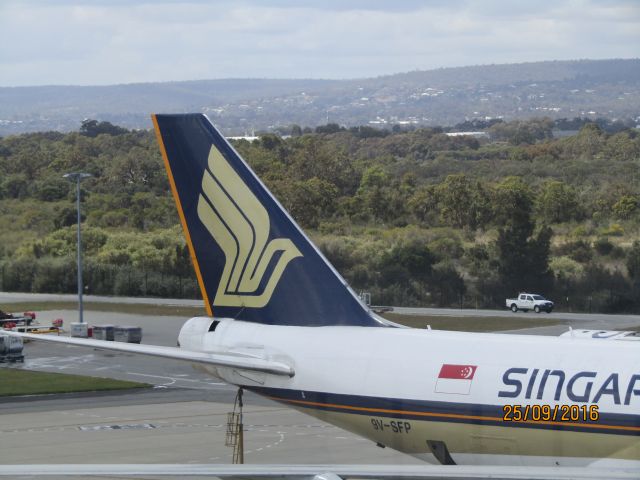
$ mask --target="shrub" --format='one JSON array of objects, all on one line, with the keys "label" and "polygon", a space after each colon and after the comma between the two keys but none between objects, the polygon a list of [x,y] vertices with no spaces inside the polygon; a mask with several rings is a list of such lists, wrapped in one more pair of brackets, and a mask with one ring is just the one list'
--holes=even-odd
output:
[{"label": "shrub", "polygon": [[455,236],[453,237],[444,237],[438,238],[428,243],[429,250],[431,250],[438,261],[443,260],[459,259],[464,254],[464,249],[461,241],[459,237]]},{"label": "shrub", "polygon": [[606,227],[600,230],[600,234],[603,236],[622,236],[624,235],[624,231],[623,227],[619,224],[618,223],[614,223],[607,227]]},{"label": "shrub", "polygon": [[71,293],[77,290],[77,267],[76,260],[72,257],[64,257],[60,258],[44,258],[39,260],[36,265],[32,286],[33,292],[56,293]]},{"label": "shrub", "polygon": [[552,258],[549,265],[557,279],[575,279],[580,277],[584,270],[582,265],[573,259],[567,256],[561,256]]},{"label": "shrub", "polygon": [[69,194],[70,186],[69,182],[62,178],[54,177],[48,177],[34,182],[33,189],[36,197],[41,200],[46,201],[55,201],[64,199]]},{"label": "shrub", "polygon": [[592,244],[597,253],[604,256],[608,255],[613,251],[614,245],[609,241],[607,237],[600,237]]},{"label": "shrub", "polygon": [[568,242],[558,247],[556,250],[561,255],[567,256],[577,262],[583,263],[587,263],[593,258],[593,251],[590,244],[583,240],[578,240],[574,242]]},{"label": "shrub", "polygon": [[9,261],[5,263],[0,267],[1,273],[0,278],[2,282],[2,290],[7,291],[32,292],[32,285],[36,269],[36,260],[28,258],[20,258],[18,259]]}]

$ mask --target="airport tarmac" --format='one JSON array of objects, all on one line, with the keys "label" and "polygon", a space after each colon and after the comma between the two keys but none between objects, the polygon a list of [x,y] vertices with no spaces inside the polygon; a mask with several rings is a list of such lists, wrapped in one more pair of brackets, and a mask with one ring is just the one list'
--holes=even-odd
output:
[{"label": "airport tarmac", "polygon": [[[13,368],[24,368],[34,370],[98,376],[148,383],[156,386],[206,389],[219,387],[221,383],[210,376],[195,370],[191,363],[168,359],[55,344],[33,341],[24,344],[25,364],[16,364]],[[108,312],[85,311],[85,318],[88,323],[96,325],[108,324],[141,326],[143,330],[142,343],[151,345],[176,346],[178,333],[186,319],[182,317],[154,316]],[[38,311],[38,322],[45,324],[56,318],[63,318],[66,324],[78,312],[62,310]]]},{"label": "airport tarmac", "polygon": [[[224,445],[226,429],[226,414],[232,410],[236,389],[196,370],[189,363],[135,355],[36,342],[25,344],[25,363],[2,367],[102,376],[148,383],[154,386],[143,391],[65,395],[4,399],[0,401],[0,464],[31,463],[230,463],[232,450]],[[245,397],[246,462],[266,464],[290,463],[301,464],[420,464],[417,460],[389,449],[380,449],[371,442],[293,410],[248,393]],[[85,319],[91,324],[139,325],[143,327],[143,343],[174,346],[178,333],[186,318],[174,316],[154,316],[85,310]],[[621,328],[640,325],[639,316],[596,316],[567,314],[566,322],[576,328]],[[33,309],[39,312],[38,320],[43,324],[61,316],[67,324],[78,316],[74,310],[38,311],[36,302]],[[526,328],[527,318],[533,314],[519,313],[524,328],[514,333],[558,335],[568,326]],[[403,313],[423,313],[432,309],[414,309]],[[445,315],[461,315],[459,310],[440,312]],[[476,312],[479,321],[489,313]]]},{"label": "airport tarmac", "polygon": [[[0,401],[0,471],[3,464],[139,464],[232,464],[232,448],[225,446],[228,412],[232,411],[237,389],[223,384],[205,389],[198,388],[158,387],[143,390],[11,398]],[[372,464],[421,465],[420,461],[390,449],[377,447],[372,442],[246,391],[244,397],[245,464]],[[128,478],[124,476],[96,476],[82,478]],[[144,476],[144,478],[167,478],[163,477]]]},{"label": "airport tarmac", "polygon": [[[154,389],[145,392],[72,395],[56,395],[47,400],[32,401],[18,398],[0,403],[3,413],[0,417],[0,432],[1,438],[0,463],[181,463],[192,464],[231,463],[232,449],[225,446],[227,413],[232,410],[235,391],[224,389],[219,392],[172,388],[161,391]],[[299,464],[329,463],[348,464],[420,464],[417,460],[389,449],[377,448],[373,443],[286,407],[245,392],[244,424],[245,430],[245,461],[249,463],[272,464],[292,463]]]}]

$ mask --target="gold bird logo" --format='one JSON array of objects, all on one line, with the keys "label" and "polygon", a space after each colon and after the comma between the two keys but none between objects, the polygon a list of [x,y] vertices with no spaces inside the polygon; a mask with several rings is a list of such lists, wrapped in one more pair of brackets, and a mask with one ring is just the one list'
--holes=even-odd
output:
[{"label": "gold bird logo", "polygon": [[[208,158],[208,167],[205,171],[202,181],[202,191],[199,196],[197,208],[198,216],[208,231],[224,252],[225,264],[213,305],[231,307],[243,307],[262,308],[268,303],[286,267],[291,260],[302,255],[290,239],[280,238],[269,241],[270,223],[268,212],[218,150],[212,145]],[[277,252],[281,253],[274,267],[267,270]],[[261,285],[265,285],[261,293],[257,293]]]}]

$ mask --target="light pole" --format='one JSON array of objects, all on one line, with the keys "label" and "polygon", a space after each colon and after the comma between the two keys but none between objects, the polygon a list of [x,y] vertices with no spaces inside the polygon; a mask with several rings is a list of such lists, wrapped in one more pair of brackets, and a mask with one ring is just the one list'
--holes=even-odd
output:
[{"label": "light pole", "polygon": [[79,315],[79,323],[83,323],[83,298],[82,263],[81,232],[81,221],[80,198],[80,184],[81,180],[88,178],[92,176],[90,173],[74,172],[63,175],[63,178],[76,182],[76,197],[77,213],[77,277],[78,293]]}]

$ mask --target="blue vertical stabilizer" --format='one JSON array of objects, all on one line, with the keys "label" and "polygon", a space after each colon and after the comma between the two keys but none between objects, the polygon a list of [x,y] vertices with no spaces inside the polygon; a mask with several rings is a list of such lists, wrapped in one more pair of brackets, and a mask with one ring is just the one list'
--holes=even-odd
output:
[{"label": "blue vertical stabilizer", "polygon": [[308,326],[341,325],[366,326],[382,326],[363,305],[341,277],[317,249],[244,161],[203,114],[182,115],[154,115],[153,119],[172,189],[208,312],[212,315],[268,324]]}]

